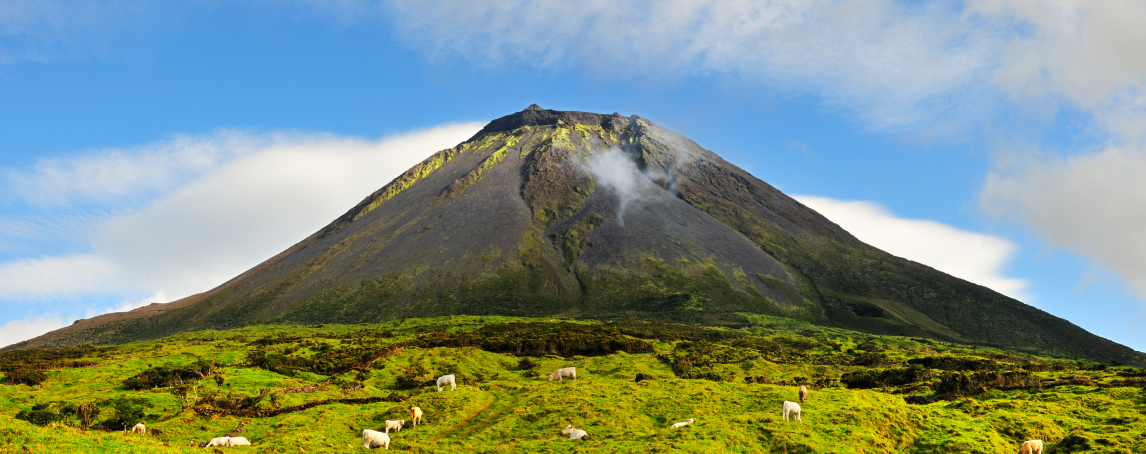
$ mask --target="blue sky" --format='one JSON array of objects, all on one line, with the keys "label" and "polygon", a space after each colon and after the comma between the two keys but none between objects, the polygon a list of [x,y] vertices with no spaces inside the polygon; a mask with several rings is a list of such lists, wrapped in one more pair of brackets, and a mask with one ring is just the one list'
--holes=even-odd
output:
[{"label": "blue sky", "polygon": [[1130,1],[1033,3],[1024,1],[898,2],[893,0],[730,2],[699,0],[558,3],[522,1],[271,1],[205,2],[181,6],[126,0],[87,3],[15,0],[0,6],[0,300],[0,345],[14,342],[99,313],[170,301],[213,287],[310,234],[423,157],[467,138],[485,122],[537,103],[546,108],[640,115],[684,134],[828,216],[870,244],[1004,292],[1120,343],[1145,351],[1146,237],[1138,227],[1146,218],[1146,32],[1140,30],[1146,7]]}]

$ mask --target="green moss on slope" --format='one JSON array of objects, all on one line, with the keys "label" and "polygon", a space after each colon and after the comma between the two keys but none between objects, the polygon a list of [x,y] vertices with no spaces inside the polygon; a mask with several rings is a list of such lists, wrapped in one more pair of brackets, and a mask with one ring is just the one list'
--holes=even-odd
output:
[{"label": "green moss on slope", "polygon": [[[1140,404],[1144,370],[1035,357],[1020,353],[824,328],[781,318],[753,315],[746,331],[642,322],[601,323],[566,320],[456,316],[433,319],[406,319],[371,325],[255,326],[232,330],[187,333],[152,341],[57,355],[35,355],[49,371],[40,387],[0,384],[0,452],[117,452],[172,453],[198,450],[185,445],[240,430],[254,446],[227,448],[228,452],[346,452],[360,449],[362,429],[380,429],[386,419],[406,419],[410,405],[423,409],[424,423],[391,433],[392,449],[417,452],[578,452],[927,453],[931,452],[1014,453],[1024,439],[1043,439],[1049,452],[1125,453],[1146,450],[1146,414]],[[985,373],[928,369],[923,364],[950,366],[967,363],[975,366],[1046,370],[1026,374],[1041,379],[1012,389],[994,388],[924,404],[907,404],[907,400],[941,386],[933,377]],[[896,367],[911,363],[922,372],[905,382],[871,389],[845,388],[841,377],[875,369],[865,365],[874,354]],[[201,371],[142,392],[124,385],[151,372],[197,368]],[[800,422],[782,421],[781,402],[795,399],[798,384],[812,389]],[[577,366],[578,380],[552,383],[545,377],[556,368]],[[590,432],[589,442],[569,441],[558,432],[569,423]],[[432,380],[450,372],[459,379],[457,391],[436,392]],[[149,426],[147,437],[123,432],[126,416]],[[54,367],[56,361],[84,361],[85,367]],[[692,426],[669,430],[670,423],[695,418]],[[0,354],[0,365],[13,363],[9,357],[13,352]]]}]

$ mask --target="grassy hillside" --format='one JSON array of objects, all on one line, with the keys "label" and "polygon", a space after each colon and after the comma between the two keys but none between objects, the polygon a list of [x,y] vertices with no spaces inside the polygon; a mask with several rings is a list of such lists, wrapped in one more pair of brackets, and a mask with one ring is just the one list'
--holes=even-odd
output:
[{"label": "grassy hillside", "polygon": [[[860,453],[909,452],[1015,452],[1025,438],[1046,439],[1049,452],[1142,452],[1146,449],[1145,370],[956,345],[915,338],[870,335],[764,316],[750,316],[751,327],[739,330],[641,322],[610,323],[495,317],[410,319],[373,325],[257,326],[225,331],[204,331],[118,346],[8,352],[0,354],[0,452],[118,452],[169,453],[197,451],[187,444],[241,429],[253,447],[223,449],[227,452],[348,452],[362,450],[360,430],[380,428],[385,419],[403,419],[413,404],[425,410],[425,424],[393,434],[392,449],[419,452],[569,452],[693,452]],[[795,400],[799,383],[812,389],[801,422],[783,422],[779,411],[783,400]],[[432,379],[448,372],[459,376],[457,391],[436,393]],[[566,441],[558,432],[570,422],[593,436],[589,442]],[[578,381],[547,382],[548,372],[576,365]],[[123,428],[141,419],[155,431],[146,437],[125,433]],[[693,417],[696,424],[670,432],[667,425]]]}]

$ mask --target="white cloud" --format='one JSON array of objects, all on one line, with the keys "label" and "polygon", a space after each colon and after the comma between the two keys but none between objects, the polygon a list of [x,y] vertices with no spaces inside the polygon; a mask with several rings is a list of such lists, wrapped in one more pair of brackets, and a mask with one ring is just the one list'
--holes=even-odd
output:
[{"label": "white cloud", "polygon": [[170,189],[234,157],[249,153],[266,145],[267,138],[231,131],[224,131],[210,136],[196,137],[182,136],[136,149],[127,150],[113,149],[95,151],[62,158],[41,158],[29,169],[7,169],[2,181],[8,195],[36,205],[46,206],[93,202],[106,202],[118,199],[137,197],[152,192]]},{"label": "white cloud", "polygon": [[140,20],[149,5],[145,0],[114,0],[77,2],[62,0],[5,0],[0,3],[0,64],[9,64],[23,61],[50,62],[66,58],[82,58],[109,54],[113,35],[125,32],[145,22]]},{"label": "white cloud", "polygon": [[68,296],[98,291],[118,290],[122,288],[117,280],[120,270],[118,266],[106,258],[90,254],[75,254],[60,257],[23,258],[0,264],[0,300],[26,298],[38,299]]},{"label": "white cloud", "polygon": [[160,290],[151,296],[138,301],[124,301],[113,307],[109,307],[98,310],[91,308],[87,309],[85,318],[90,318],[99,315],[114,312],[126,312],[155,303],[163,304],[170,302],[164,291]]},{"label": "white cloud", "polygon": [[844,201],[822,197],[801,195],[794,198],[835,222],[864,242],[894,255],[918,262],[959,278],[984,286],[1021,301],[1027,301],[1028,297],[1022,291],[1029,285],[1025,280],[1005,277],[1004,269],[1017,247],[1003,238],[962,230],[936,221],[900,218],[881,205],[867,201]]},{"label": "white cloud", "polygon": [[1014,95],[1040,97],[1049,95],[1066,97],[1087,110],[1109,101],[1112,94],[1133,86],[1141,86],[1146,79],[1146,27],[1142,27],[1142,21],[1146,16],[1146,3],[1133,0],[1112,0],[1097,2],[1082,0],[1061,0],[1050,2],[1027,0],[972,0],[968,2],[968,12],[1015,21],[1029,27],[1026,32],[1013,35],[1002,47],[1004,65],[998,68],[997,76],[1000,84]]},{"label": "white cloud", "polygon": [[[276,134],[259,136],[231,133],[190,140],[170,141],[128,152],[114,150],[77,157],[77,161],[99,163],[94,174],[147,175],[192,167],[200,169],[201,177],[153,197],[136,209],[112,214],[87,226],[91,251],[63,257],[23,258],[0,264],[0,300],[51,299],[66,295],[112,295],[127,291],[157,293],[152,299],[176,299],[214,287],[285,249],[321,228],[365,197],[432,153],[457,144],[472,136],[483,124],[468,123],[447,125],[373,141],[326,135]],[[205,164],[187,165],[187,156],[201,156],[200,149],[216,150],[214,156],[232,153],[235,145],[252,148],[229,160],[211,159]],[[68,184],[59,173],[31,171],[20,173],[30,185]],[[123,195],[139,194],[138,188],[152,190],[163,185],[141,176],[118,188]],[[86,167],[64,160],[52,165],[83,175]],[[91,177],[91,181],[72,184],[76,188],[99,185],[98,177]],[[59,216],[67,216],[68,207],[58,207]]]},{"label": "white cloud", "polygon": [[[14,343],[33,338],[54,330],[68,326],[78,319],[75,315],[78,311],[73,309],[69,311],[73,316],[62,316],[58,313],[29,315],[22,319],[9,321],[0,327],[0,348]],[[82,310],[84,314],[83,318],[90,318],[100,315],[115,312],[125,312],[155,303],[165,303],[170,302],[162,291],[138,301],[124,301],[118,305],[99,308],[93,305]]]},{"label": "white cloud", "polygon": [[67,326],[69,322],[62,318],[50,316],[29,316],[22,319],[9,321],[0,326],[0,347],[2,347],[38,336],[47,332]]},{"label": "white cloud", "polygon": [[993,171],[984,184],[980,202],[984,210],[993,215],[1022,220],[1047,242],[1093,260],[1125,279],[1140,297],[1146,297],[1146,211],[1146,150],[1132,146],[1111,146],[1099,152],[1072,157],[1051,153],[1017,157]]},{"label": "white cloud", "polygon": [[762,84],[821,95],[829,103],[854,109],[874,128],[923,134],[948,134],[961,123],[976,122],[991,108],[992,89],[981,83],[997,63],[997,52],[984,42],[997,39],[993,34],[979,32],[982,23],[965,18],[952,5],[940,2],[908,5],[892,0],[780,0],[764,2],[711,0],[625,1],[594,0],[575,2],[473,0],[413,1],[387,1],[396,18],[394,22],[406,40],[435,56],[464,58],[493,67],[509,62],[522,62],[546,68],[581,67],[597,75],[701,75],[724,73]]}]

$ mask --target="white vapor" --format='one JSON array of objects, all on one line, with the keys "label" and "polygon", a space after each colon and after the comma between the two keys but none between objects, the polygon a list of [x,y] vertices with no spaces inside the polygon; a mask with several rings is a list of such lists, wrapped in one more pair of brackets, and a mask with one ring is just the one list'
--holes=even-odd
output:
[{"label": "white vapor", "polygon": [[867,201],[844,201],[822,197],[801,195],[794,198],[835,222],[864,242],[891,254],[924,264],[953,276],[984,286],[1021,301],[1030,302],[1023,292],[1028,283],[1023,280],[1004,276],[1004,269],[1017,247],[1003,238],[962,230],[936,221],[900,218],[881,205]]},{"label": "white vapor", "polygon": [[[128,310],[155,302],[165,302],[210,289],[260,263],[316,231],[403,172],[436,151],[457,145],[477,132],[484,123],[451,124],[375,140],[315,134],[246,134],[234,132],[167,141],[133,150],[111,150],[37,163],[26,169],[8,169],[0,186],[9,186],[15,181],[37,187],[63,186],[49,196],[20,192],[28,203],[43,203],[51,216],[67,217],[81,200],[87,208],[99,203],[121,206],[124,200],[143,199],[128,210],[111,210],[74,235],[89,239],[86,252],[52,257],[24,257],[0,263],[0,304],[54,301],[56,313],[80,315],[82,307],[59,307],[77,299],[152,293],[150,298],[101,309],[87,308],[86,317],[110,311]],[[104,188],[109,197],[84,196],[85,188],[99,187],[102,175],[128,175],[123,181]],[[174,187],[146,175],[177,175],[187,181]],[[49,324],[27,320],[20,327],[27,333]]]},{"label": "white vapor", "polygon": [[648,193],[651,189],[651,183],[642,173],[631,159],[619,148],[613,147],[609,149],[590,154],[586,169],[600,187],[609,188],[618,198],[617,220],[620,226],[624,227],[624,215],[629,206],[635,203],[639,203],[648,197]]}]

